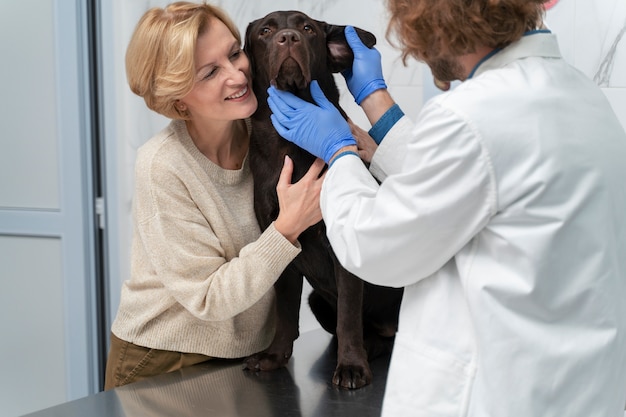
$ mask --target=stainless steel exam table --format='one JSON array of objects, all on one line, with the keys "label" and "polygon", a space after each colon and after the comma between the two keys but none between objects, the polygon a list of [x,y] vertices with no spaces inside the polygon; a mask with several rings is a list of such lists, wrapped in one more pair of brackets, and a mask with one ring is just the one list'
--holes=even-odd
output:
[{"label": "stainless steel exam table", "polygon": [[29,417],[191,417],[208,416],[231,417],[335,417],[379,417],[389,361],[389,356],[376,359],[371,364],[374,377],[372,384],[358,390],[346,390],[335,387],[330,382],[336,362],[334,341],[328,333],[320,329],[307,332],[301,335],[294,345],[294,353],[287,367],[276,371],[256,373],[242,370],[242,360],[215,360],[111,390],[99,393],[33,413]]}]

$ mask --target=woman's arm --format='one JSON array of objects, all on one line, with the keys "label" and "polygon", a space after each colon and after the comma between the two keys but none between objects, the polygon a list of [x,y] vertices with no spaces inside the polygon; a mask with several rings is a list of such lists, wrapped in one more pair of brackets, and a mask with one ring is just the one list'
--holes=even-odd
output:
[{"label": "woman's arm", "polygon": [[[296,184],[289,184],[291,164],[288,160],[279,187],[281,206],[280,220],[272,224],[259,236],[258,226],[252,210],[243,210],[235,215],[222,206],[219,191],[211,197],[200,187],[193,192],[194,186],[183,182],[178,174],[167,169],[160,169],[149,174],[147,167],[140,167],[137,176],[135,219],[137,231],[133,251],[133,275],[148,285],[162,285],[176,302],[199,319],[221,321],[232,317],[249,308],[268,292],[286,267],[301,252],[297,241],[290,241],[311,224],[320,221],[319,194],[323,177],[318,176],[324,164],[317,161],[306,176]],[[251,207],[252,195],[241,195],[241,207]]]}]

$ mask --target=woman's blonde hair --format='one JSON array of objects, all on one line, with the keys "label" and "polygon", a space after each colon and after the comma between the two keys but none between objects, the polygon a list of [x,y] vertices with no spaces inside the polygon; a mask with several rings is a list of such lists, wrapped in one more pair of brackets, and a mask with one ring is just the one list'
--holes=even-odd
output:
[{"label": "woman's blonde hair", "polygon": [[207,31],[211,18],[216,18],[224,23],[241,45],[241,37],[237,27],[223,10],[210,4],[181,1],[172,3],[164,8],[153,7],[145,13],[139,21],[129,43],[126,53],[126,72],[129,85],[133,92],[143,98],[150,109],[169,118],[176,119],[188,119],[187,113],[179,111],[175,104],[192,90],[195,79],[195,50],[198,37]]},{"label": "woman's blonde hair", "polygon": [[[387,33],[387,39],[401,48],[403,63],[410,56],[422,61],[431,61],[439,59],[444,55],[458,56],[474,52],[478,46],[486,46],[494,48],[501,48],[521,38],[526,31],[538,28],[542,23],[544,12],[543,4],[548,0],[387,0],[389,10],[391,15]],[[397,43],[390,38],[392,33],[397,36]]]}]

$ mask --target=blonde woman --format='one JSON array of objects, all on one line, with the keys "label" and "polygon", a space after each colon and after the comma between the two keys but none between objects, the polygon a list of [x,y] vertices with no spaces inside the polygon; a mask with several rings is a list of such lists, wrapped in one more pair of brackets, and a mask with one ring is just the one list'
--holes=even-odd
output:
[{"label": "blonde woman", "polygon": [[253,182],[247,159],[250,129],[248,118],[257,109],[257,101],[251,89],[249,60],[241,49],[240,33],[224,11],[205,3],[175,2],[166,7],[149,9],[139,21],[128,47],[126,57],[127,78],[132,91],[143,98],[149,108],[172,119],[169,125],[140,148],[136,162],[136,180],[133,207],[134,232],[131,261],[131,278],[123,284],[119,309],[112,326],[111,345],[106,369],[105,390],[215,358],[233,358],[244,357],[265,349],[274,336],[274,284],[283,270],[301,252],[297,238],[302,231],[321,220],[319,200],[323,162],[318,160],[302,180],[291,185],[292,162],[287,158],[277,189],[281,210],[275,222],[261,234],[253,209]]}]

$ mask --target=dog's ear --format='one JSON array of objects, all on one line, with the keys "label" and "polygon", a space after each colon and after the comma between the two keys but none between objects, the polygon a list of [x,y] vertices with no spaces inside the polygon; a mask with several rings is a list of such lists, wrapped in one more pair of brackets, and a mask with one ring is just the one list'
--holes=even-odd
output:
[{"label": "dog's ear", "polygon": [[[329,66],[333,72],[339,72],[351,68],[354,57],[353,53],[347,42],[344,31],[346,26],[328,24],[324,23],[325,27],[326,35]],[[376,38],[374,34],[365,30],[355,27],[356,32],[363,43],[370,48],[376,44]]]},{"label": "dog's ear", "polygon": [[243,51],[247,56],[250,63],[250,68],[254,70],[256,68],[253,55],[251,48],[252,48],[251,35],[252,37],[252,29],[257,23],[261,19],[257,19],[257,20],[250,22],[248,25],[245,33]]}]

